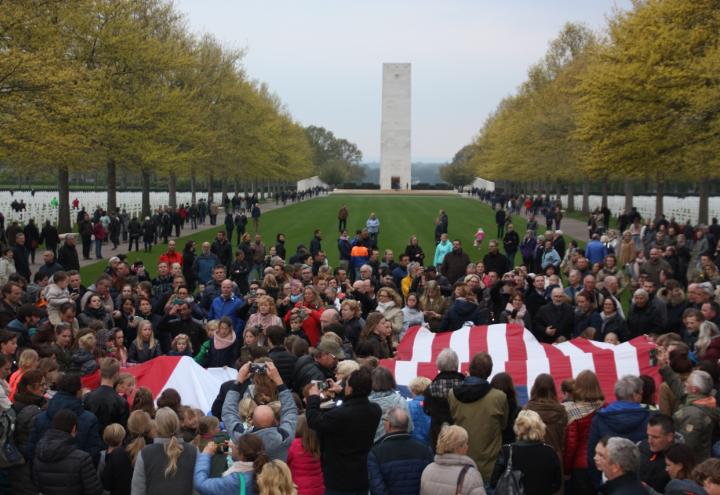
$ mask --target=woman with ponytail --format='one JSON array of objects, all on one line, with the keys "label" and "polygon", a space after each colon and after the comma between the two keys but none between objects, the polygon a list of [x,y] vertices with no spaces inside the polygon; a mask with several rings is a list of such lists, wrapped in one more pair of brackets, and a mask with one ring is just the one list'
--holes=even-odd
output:
[{"label": "woman with ponytail", "polygon": [[218,451],[219,447],[215,442],[209,442],[198,457],[195,467],[194,488],[201,495],[235,495],[243,493],[247,495],[255,495],[259,493],[257,482],[257,477],[262,471],[263,467],[271,460],[264,451],[262,439],[255,435],[243,435],[235,442],[230,442],[230,453],[234,462],[219,478],[210,478],[209,473],[212,456]]},{"label": "woman with ponytail", "polygon": [[168,407],[162,407],[156,412],[155,423],[156,436],[153,444],[143,447],[135,460],[135,464],[132,483],[132,495],[159,494],[192,495],[192,475],[197,455],[197,449],[192,445],[175,436],[179,434],[180,422],[176,413]]}]

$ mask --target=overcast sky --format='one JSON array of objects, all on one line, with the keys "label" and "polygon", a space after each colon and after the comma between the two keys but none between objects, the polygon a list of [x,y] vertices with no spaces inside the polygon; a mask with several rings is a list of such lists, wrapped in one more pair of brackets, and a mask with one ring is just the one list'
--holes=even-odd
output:
[{"label": "overcast sky", "polygon": [[529,66],[543,56],[549,43],[567,21],[582,22],[595,29],[604,28],[606,16],[615,8],[629,9],[629,0],[257,0],[175,0],[177,7],[186,14],[190,28],[195,32],[210,32],[228,47],[247,49],[244,64],[249,77],[267,82],[285,103],[295,119],[305,125],[322,126],[359,145],[366,161],[380,160],[381,78],[383,62],[412,62],[412,161],[446,162],[477,133],[485,119],[503,97],[513,92],[525,78]]}]

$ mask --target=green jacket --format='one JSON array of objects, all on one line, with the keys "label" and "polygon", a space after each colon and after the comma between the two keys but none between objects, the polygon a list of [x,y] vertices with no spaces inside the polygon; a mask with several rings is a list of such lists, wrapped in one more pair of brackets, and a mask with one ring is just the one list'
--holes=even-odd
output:
[{"label": "green jacket", "polygon": [[682,405],[673,415],[676,431],[682,435],[686,443],[693,451],[698,464],[710,457],[711,448],[720,422],[720,412],[717,407],[715,397],[695,394],[687,394],[677,374],[668,366],[659,370],[662,376]]}]

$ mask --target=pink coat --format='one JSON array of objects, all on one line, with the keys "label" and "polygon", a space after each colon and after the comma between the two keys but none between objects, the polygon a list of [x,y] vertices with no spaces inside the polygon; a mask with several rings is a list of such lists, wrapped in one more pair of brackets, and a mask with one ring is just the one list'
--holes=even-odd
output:
[{"label": "pink coat", "polygon": [[288,451],[287,462],[291,472],[293,480],[297,487],[298,495],[323,495],[325,491],[320,459],[319,457],[313,457],[309,452],[305,451],[300,438],[295,438]]}]

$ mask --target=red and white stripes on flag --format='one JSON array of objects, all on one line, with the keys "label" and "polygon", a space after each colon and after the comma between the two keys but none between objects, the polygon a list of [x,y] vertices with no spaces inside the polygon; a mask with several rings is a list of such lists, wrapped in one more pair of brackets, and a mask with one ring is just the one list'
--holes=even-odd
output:
[{"label": "red and white stripes on flag", "polygon": [[399,346],[394,359],[381,360],[380,364],[392,371],[399,386],[406,386],[414,377],[423,376],[432,379],[438,374],[435,362],[439,353],[448,346],[458,354],[462,372],[466,373],[469,361],[477,352],[487,352],[493,357],[493,374],[505,371],[511,375],[522,399],[524,389],[529,392],[536,377],[542,373],[549,373],[555,380],[559,394],[561,381],[577,376],[583,369],[596,372],[607,401],[614,400],[614,385],[618,378],[627,375],[650,375],[659,386],[660,381],[657,366],[651,366],[650,352],[656,346],[645,337],[639,337],[619,345],[615,345],[578,338],[559,344],[541,344],[530,332],[519,325],[496,324],[487,326],[466,326],[454,332],[434,333],[423,327],[414,327],[408,331]]}]

